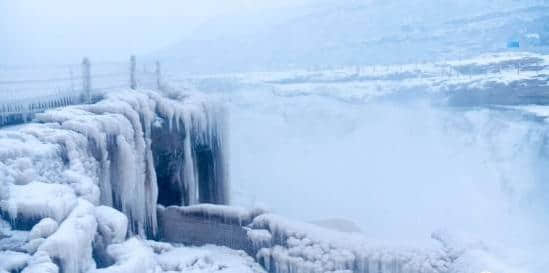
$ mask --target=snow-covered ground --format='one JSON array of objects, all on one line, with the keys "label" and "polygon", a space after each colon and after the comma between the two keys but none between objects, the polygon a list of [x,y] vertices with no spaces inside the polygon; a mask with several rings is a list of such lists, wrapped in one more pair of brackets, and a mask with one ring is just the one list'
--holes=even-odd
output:
[{"label": "snow-covered ground", "polygon": [[[351,103],[363,103],[393,95],[402,97],[419,95],[440,96],[447,100],[449,94],[459,97],[463,93],[471,97],[481,94],[491,95],[483,100],[474,100],[468,104],[490,103],[508,97],[521,96],[513,100],[507,100],[506,104],[522,103],[527,97],[539,99],[544,93],[539,88],[548,86],[549,64],[549,56],[525,52],[502,52],[481,55],[475,58],[431,63],[416,63],[396,65],[379,65],[321,68],[309,70],[295,70],[274,72],[221,74],[183,77],[170,72],[166,80],[177,85],[182,80],[189,81],[203,91],[227,92],[231,90],[254,89],[267,90],[281,96],[299,96],[306,95],[331,97]],[[515,85],[519,85],[521,90],[513,89]]]}]

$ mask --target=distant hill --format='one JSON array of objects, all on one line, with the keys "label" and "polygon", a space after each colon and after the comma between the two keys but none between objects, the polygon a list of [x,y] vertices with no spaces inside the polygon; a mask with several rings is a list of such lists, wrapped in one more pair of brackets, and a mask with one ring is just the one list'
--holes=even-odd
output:
[{"label": "distant hill", "polygon": [[235,19],[219,19],[203,26],[191,36],[187,37],[177,44],[157,52],[150,57],[176,62],[190,71],[220,72],[225,71],[242,71],[299,67],[309,67],[317,65],[346,65],[380,63],[401,63],[463,58],[486,52],[509,50],[507,46],[509,41],[520,41],[520,50],[544,53],[549,52],[549,0],[539,1],[490,0],[484,1],[415,0],[409,1],[368,1],[344,0],[340,1],[321,1],[299,9],[274,11],[270,14],[260,14],[244,15]]}]

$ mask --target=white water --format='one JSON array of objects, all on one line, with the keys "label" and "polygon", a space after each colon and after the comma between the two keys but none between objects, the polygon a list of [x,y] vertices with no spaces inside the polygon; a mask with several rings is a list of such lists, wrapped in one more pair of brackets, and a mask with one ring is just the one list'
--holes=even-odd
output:
[{"label": "white water", "polygon": [[546,180],[549,166],[546,141],[548,126],[514,112],[483,109],[455,109],[433,106],[426,102],[381,102],[366,104],[347,104],[331,99],[311,96],[287,98],[272,96],[270,92],[231,94],[230,169],[234,193],[234,201],[242,205],[263,206],[280,214],[307,221],[335,218],[348,219],[358,224],[366,236],[378,241],[425,246],[432,244],[431,232],[442,229],[473,242],[480,241],[506,260],[535,272],[549,266],[541,253],[549,244],[547,236],[547,191]]}]

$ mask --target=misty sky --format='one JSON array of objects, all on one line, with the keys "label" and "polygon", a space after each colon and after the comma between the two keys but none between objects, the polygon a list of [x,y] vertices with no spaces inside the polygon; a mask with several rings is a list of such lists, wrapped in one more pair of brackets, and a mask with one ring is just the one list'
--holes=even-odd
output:
[{"label": "misty sky", "polygon": [[0,63],[64,63],[70,61],[78,62],[84,54],[98,60],[107,60],[126,59],[131,53],[142,54],[157,50],[174,43],[191,34],[196,27],[209,21],[221,17],[237,16],[248,13],[261,13],[280,8],[301,4],[309,0],[233,0],[229,1],[209,0],[194,1],[178,0],[147,1],[143,0],[97,0],[91,1],[57,0],[46,1],[40,0],[0,0]]}]

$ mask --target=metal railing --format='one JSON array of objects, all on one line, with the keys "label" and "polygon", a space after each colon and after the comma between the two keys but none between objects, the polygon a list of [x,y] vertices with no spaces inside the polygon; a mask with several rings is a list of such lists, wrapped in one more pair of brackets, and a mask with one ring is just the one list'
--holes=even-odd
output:
[{"label": "metal railing", "polygon": [[129,63],[94,63],[85,57],[81,64],[56,65],[46,66],[12,67],[0,66],[0,126],[19,124],[31,120],[35,114],[50,109],[72,105],[92,103],[102,98],[106,93],[125,88],[135,89],[139,87],[152,88],[160,88],[162,84],[160,65],[159,61],[154,64],[154,69],[150,69],[151,63],[143,64],[143,70],[138,72],[136,56],[131,56]]}]

